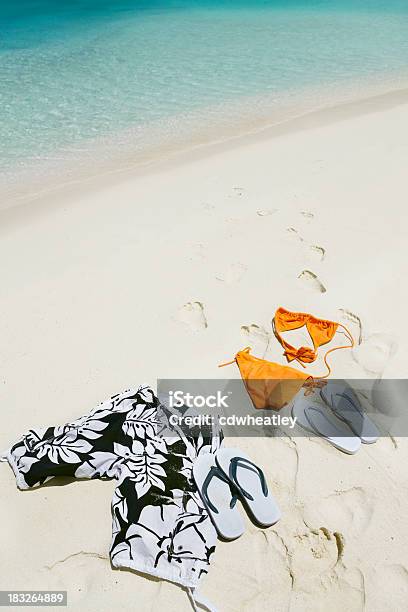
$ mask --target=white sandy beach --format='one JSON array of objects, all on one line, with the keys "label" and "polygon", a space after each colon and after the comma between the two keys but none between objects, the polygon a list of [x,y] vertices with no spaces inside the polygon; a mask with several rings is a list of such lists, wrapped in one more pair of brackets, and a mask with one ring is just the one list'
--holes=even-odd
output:
[{"label": "white sandy beach", "polygon": [[[345,311],[362,320],[362,343],[355,352],[341,351],[332,358],[334,377],[406,377],[408,358],[406,239],[407,231],[408,95],[377,99],[315,113],[257,134],[175,156],[168,161],[74,185],[0,212],[1,288],[1,402],[4,419],[0,434],[0,449],[6,448],[34,425],[57,425],[78,417],[115,392],[144,382],[155,386],[157,378],[209,378],[238,375],[234,366],[220,372],[216,365],[233,358],[236,351],[251,343],[258,357],[265,352],[265,339],[257,340],[240,328],[256,324],[271,333],[271,319],[278,305],[347,324],[358,340],[359,328]],[[281,521],[269,530],[260,530],[247,521],[246,535],[232,543],[220,542],[201,591],[224,612],[302,611],[399,612],[406,609],[408,593],[408,530],[405,518],[408,500],[406,439],[381,438],[375,445],[363,447],[355,456],[345,456],[319,439],[226,439],[226,445],[239,445],[264,467],[283,514]],[[111,568],[108,557],[111,534],[110,502],[115,482],[89,481],[19,492],[8,465],[0,463],[2,555],[0,566],[0,588],[67,590],[71,608],[83,612],[107,612],[114,609],[177,612],[191,610],[187,594],[175,585]],[[266,355],[283,363],[281,346],[273,339]],[[310,370],[318,373],[321,361]]]}]

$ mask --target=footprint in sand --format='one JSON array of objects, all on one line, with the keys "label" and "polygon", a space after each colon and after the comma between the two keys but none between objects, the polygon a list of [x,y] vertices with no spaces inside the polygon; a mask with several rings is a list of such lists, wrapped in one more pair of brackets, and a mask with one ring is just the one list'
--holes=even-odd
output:
[{"label": "footprint in sand", "polygon": [[299,281],[307,288],[315,292],[324,293],[326,292],[326,288],[319,279],[316,274],[315,274],[309,270],[303,270],[298,277]]},{"label": "footprint in sand", "polygon": [[229,266],[223,273],[216,275],[216,279],[220,281],[224,282],[228,284],[232,284],[240,281],[247,271],[247,266],[243,264],[238,262],[239,263],[234,263]]},{"label": "footprint in sand", "polygon": [[294,227],[289,227],[285,229],[290,237],[294,238],[300,242],[304,242],[304,239]]},{"label": "footprint in sand", "polygon": [[274,208],[270,209],[264,209],[258,210],[257,209],[256,214],[261,217],[268,216],[275,214],[277,211],[278,213],[278,209]]},{"label": "footprint in sand", "polygon": [[300,570],[302,566],[307,567],[311,563],[305,563],[306,559],[312,560],[316,560],[319,565],[319,573],[331,568],[334,562],[335,564],[342,555],[344,548],[343,538],[338,532],[334,533],[324,527],[314,530],[308,530],[294,536],[294,548],[292,556],[292,561],[294,569],[298,565]]},{"label": "footprint in sand", "polygon": [[207,202],[201,204],[202,209],[206,211],[207,212],[212,212],[215,210],[216,206]]},{"label": "footprint in sand", "polygon": [[234,186],[233,188],[232,186],[231,192],[226,196],[230,199],[235,198],[239,198],[243,196],[245,192],[245,189],[242,187],[238,186]]},{"label": "footprint in sand", "polygon": [[396,341],[391,335],[379,333],[374,333],[362,341],[361,344],[353,349],[352,354],[354,359],[366,372],[379,375],[383,372],[388,362],[396,353],[398,346]]},{"label": "footprint in sand", "polygon": [[233,187],[233,192],[235,196],[240,197],[242,196],[244,192],[244,188],[243,187],[235,186],[237,187]]},{"label": "footprint in sand", "polygon": [[299,234],[298,229],[297,231],[294,227],[290,227],[286,230],[288,234],[289,235],[294,238],[301,242],[305,242],[304,241],[303,237]]},{"label": "footprint in sand", "polygon": [[359,316],[348,310],[340,308],[339,310],[343,318],[352,323],[358,327],[358,344],[360,345],[362,342],[363,329],[362,322]]},{"label": "footprint in sand", "polygon": [[270,339],[271,341],[272,334],[263,327],[256,324],[251,324],[247,326],[241,326],[241,332],[247,342],[249,342],[257,351],[263,355],[265,355],[269,345]]},{"label": "footprint in sand", "polygon": [[314,591],[322,588],[322,582],[326,579],[330,580],[333,569],[341,559],[343,554],[344,546],[343,538],[341,534],[337,532],[334,533],[324,527],[317,529],[309,529],[295,535],[288,547],[290,556],[290,569],[294,579],[294,585],[298,590],[302,590],[306,587]]},{"label": "footprint in sand", "polygon": [[300,242],[305,244],[305,248],[307,248],[307,252],[306,255],[308,260],[315,261],[317,260],[322,261],[325,259],[326,251],[322,246],[315,244],[308,244],[303,237],[296,228],[292,227],[288,227],[286,231],[292,237],[296,239]]},{"label": "footprint in sand", "polygon": [[206,329],[208,326],[207,320],[204,311],[204,307],[202,303],[198,301],[193,302],[189,302],[182,306],[179,311],[178,316],[179,321],[183,323],[188,326],[191,330],[197,332]]},{"label": "footprint in sand", "polygon": [[[320,498],[319,502],[318,515],[321,522],[328,529],[332,529],[338,532],[345,533],[355,539],[369,528],[374,510],[374,504],[369,492],[362,487],[355,486],[347,489],[334,489],[334,492],[324,497]],[[314,504],[310,503],[304,507],[303,517],[307,522],[316,520],[316,508]]]},{"label": "footprint in sand", "polygon": [[302,610],[315,610],[316,598],[323,603],[321,609],[334,609],[340,598],[344,610],[362,610],[364,598],[363,586],[353,570],[349,570],[344,564],[343,559],[345,544],[344,536],[338,531],[332,532],[324,526],[317,529],[308,529],[295,535],[290,542],[286,541],[289,572],[292,578],[292,591],[302,598]]},{"label": "footprint in sand", "polygon": [[314,218],[314,213],[313,213],[309,211],[301,211],[300,213],[303,218],[309,222],[313,220]]},{"label": "footprint in sand", "polygon": [[206,259],[206,254],[205,256],[206,250],[204,244],[201,243],[191,244],[190,254],[190,258],[189,256],[190,261],[205,261]]},{"label": "footprint in sand", "polygon": [[318,245],[310,245],[309,248],[309,253],[314,257],[312,258],[316,258],[320,261],[323,261],[325,257],[326,252],[324,248]]}]

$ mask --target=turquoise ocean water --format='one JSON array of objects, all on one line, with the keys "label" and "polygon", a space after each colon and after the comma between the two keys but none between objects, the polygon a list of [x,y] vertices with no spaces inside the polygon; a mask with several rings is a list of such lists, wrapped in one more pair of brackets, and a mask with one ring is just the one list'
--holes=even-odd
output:
[{"label": "turquoise ocean water", "polygon": [[[405,77],[408,73],[408,0],[201,0],[2,0],[0,7],[0,172],[13,175],[36,161],[57,162],[90,150],[95,142],[106,143],[121,133],[121,142],[140,151],[147,144],[150,127],[158,143],[162,132],[169,141],[184,129],[185,136],[202,122],[232,114],[228,109],[234,107],[233,120],[240,121],[239,103],[246,105],[246,113],[269,113],[284,100],[300,91],[334,91],[352,83]],[[105,157],[113,155],[106,147]]]}]

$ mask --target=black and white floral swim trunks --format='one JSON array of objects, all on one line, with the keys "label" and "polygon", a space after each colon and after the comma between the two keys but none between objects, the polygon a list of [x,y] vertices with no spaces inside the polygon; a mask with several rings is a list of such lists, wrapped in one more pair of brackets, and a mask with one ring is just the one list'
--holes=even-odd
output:
[{"label": "black and white floral swim trunks", "polygon": [[[112,501],[113,534],[110,555],[113,566],[132,569],[172,581],[195,590],[201,576],[207,572],[216,544],[216,531],[198,494],[192,476],[192,464],[200,453],[215,452],[221,443],[222,433],[193,431],[191,436],[175,430],[169,436],[168,421],[171,412],[162,405],[149,387],[139,387],[116,395],[101,404],[85,416],[64,425],[32,429],[7,451],[3,458],[7,460],[14,471],[19,489],[27,489],[41,485],[54,477],[99,478],[117,479],[117,484]],[[166,428],[162,420],[167,420]]]}]

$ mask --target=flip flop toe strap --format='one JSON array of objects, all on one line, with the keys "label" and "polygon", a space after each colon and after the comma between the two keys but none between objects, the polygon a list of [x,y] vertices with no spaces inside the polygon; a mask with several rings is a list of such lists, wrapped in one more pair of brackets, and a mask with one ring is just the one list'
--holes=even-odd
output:
[{"label": "flip flop toe strap", "polygon": [[208,495],[208,489],[209,485],[213,478],[217,478],[228,485],[230,489],[231,493],[231,497],[230,508],[232,509],[236,504],[238,497],[238,493],[235,487],[221,469],[216,466],[212,466],[209,471],[205,479],[200,492],[202,497],[209,509],[216,514],[220,513],[214,504],[213,504]]},{"label": "flip flop toe strap", "polygon": [[359,406],[356,405],[352,398],[348,394],[344,393],[337,393],[336,396],[340,398],[345,399],[348,403],[350,407],[345,409],[340,409],[331,402],[331,408],[334,413],[336,417],[348,423],[351,420],[348,418],[348,414],[357,413],[359,414],[361,418],[364,418],[364,414]]},{"label": "flip flop toe strap", "polygon": [[257,474],[259,478],[261,484],[262,492],[266,498],[268,494],[268,489],[266,479],[262,470],[256,465],[249,460],[242,457],[234,457],[230,460],[229,475],[230,479],[234,484],[238,491],[242,496],[248,500],[252,501],[254,500],[253,496],[242,487],[238,481],[238,477],[237,473],[238,467],[251,471]]}]

